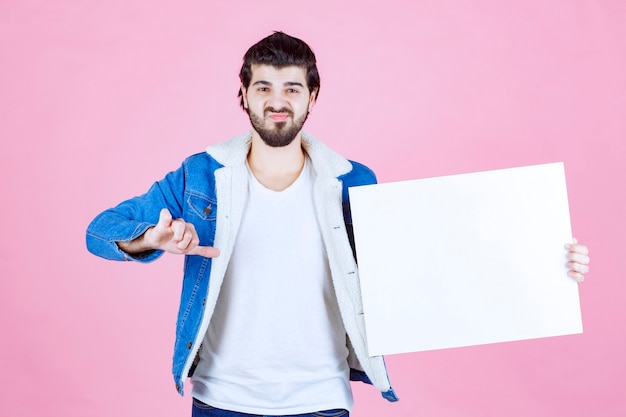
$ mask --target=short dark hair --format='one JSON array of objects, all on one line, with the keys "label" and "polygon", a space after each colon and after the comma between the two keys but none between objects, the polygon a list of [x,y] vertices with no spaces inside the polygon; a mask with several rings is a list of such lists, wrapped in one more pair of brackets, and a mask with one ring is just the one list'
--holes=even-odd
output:
[{"label": "short dark hair", "polygon": [[[252,65],[259,64],[270,65],[276,68],[281,68],[289,66],[298,66],[306,69],[306,79],[310,94],[316,91],[316,99],[319,94],[320,83],[320,79],[316,64],[316,58],[310,47],[303,41],[279,31],[263,39],[248,49],[243,58],[243,64],[240,71],[239,77],[242,84],[247,90],[252,79]],[[238,95],[240,98],[240,105],[244,108],[243,95],[241,88]]]}]

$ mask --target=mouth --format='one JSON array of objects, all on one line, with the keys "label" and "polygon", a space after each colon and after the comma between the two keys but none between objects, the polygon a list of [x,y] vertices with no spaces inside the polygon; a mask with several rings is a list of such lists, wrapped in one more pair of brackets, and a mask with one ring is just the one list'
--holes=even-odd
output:
[{"label": "mouth", "polygon": [[271,113],[267,116],[272,120],[277,122],[284,121],[290,116],[286,113]]},{"label": "mouth", "polygon": [[280,109],[267,108],[265,112],[266,117],[267,117],[273,121],[278,122],[282,122],[286,120],[290,117],[292,116],[292,112],[289,110],[284,108]]}]

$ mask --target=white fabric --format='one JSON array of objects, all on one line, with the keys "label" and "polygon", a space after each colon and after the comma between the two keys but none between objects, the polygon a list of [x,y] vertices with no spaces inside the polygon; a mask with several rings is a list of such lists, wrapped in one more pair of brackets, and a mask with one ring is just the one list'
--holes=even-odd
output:
[{"label": "white fabric", "polygon": [[313,172],[308,160],[300,177],[287,190],[276,192],[265,188],[250,174],[249,194],[234,249],[210,326],[200,353],[201,361],[194,374],[193,396],[215,407],[253,414],[295,414],[334,408],[352,409],[345,332],[331,281],[327,258],[315,213],[313,198]]}]

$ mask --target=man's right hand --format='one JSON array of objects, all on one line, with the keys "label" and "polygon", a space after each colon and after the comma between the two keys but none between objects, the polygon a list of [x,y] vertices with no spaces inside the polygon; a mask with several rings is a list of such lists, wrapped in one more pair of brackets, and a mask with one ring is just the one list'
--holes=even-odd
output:
[{"label": "man's right hand", "polygon": [[180,219],[173,220],[171,214],[168,209],[163,208],[160,213],[159,219],[157,225],[150,228],[141,236],[134,240],[129,242],[117,242],[118,246],[124,251],[130,254],[136,254],[152,250],[162,250],[169,253],[178,254],[197,255],[212,258],[219,256],[219,249],[212,247],[199,245],[199,238],[193,224]]}]

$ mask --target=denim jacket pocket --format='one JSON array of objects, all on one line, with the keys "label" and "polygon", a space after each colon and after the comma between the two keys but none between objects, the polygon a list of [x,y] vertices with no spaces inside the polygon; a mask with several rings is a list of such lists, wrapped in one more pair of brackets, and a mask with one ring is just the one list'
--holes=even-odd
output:
[{"label": "denim jacket pocket", "polygon": [[215,221],[217,213],[217,201],[206,196],[199,194],[192,194],[190,193],[187,197],[187,202],[192,212],[202,220],[209,221]]}]

